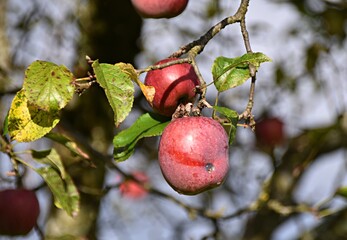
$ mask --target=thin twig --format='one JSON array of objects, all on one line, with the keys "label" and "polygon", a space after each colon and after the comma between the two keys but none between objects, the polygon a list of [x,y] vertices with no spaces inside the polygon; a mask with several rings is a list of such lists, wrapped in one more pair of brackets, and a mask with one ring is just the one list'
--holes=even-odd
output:
[{"label": "thin twig", "polygon": [[159,64],[151,65],[143,69],[139,69],[137,70],[137,74],[139,75],[145,72],[148,72],[152,70],[162,69],[173,65],[186,63],[190,63],[192,62],[190,58],[180,58],[182,59],[178,59],[170,61],[165,63]]},{"label": "thin twig", "polygon": [[250,53],[252,52],[251,45],[249,40],[249,36],[246,25],[245,16],[241,19],[240,23],[241,31],[243,38],[245,46],[247,52]]},{"label": "thin twig", "polygon": [[184,54],[189,52],[191,49],[195,48],[196,55],[203,51],[204,48],[210,40],[218,34],[221,30],[227,26],[241,21],[245,15],[247,11],[249,3],[249,0],[242,0],[240,5],[238,9],[235,14],[224,19],[215,25],[211,28],[203,35],[198,39],[184,46],[183,46],[177,51],[170,55],[170,57],[179,57]]},{"label": "thin twig", "polygon": [[[239,119],[245,119],[254,132],[255,129],[255,122],[253,114],[252,116],[252,111],[254,103],[255,86],[256,80],[256,67],[251,64],[249,64],[249,68],[251,79],[251,83],[250,87],[248,103],[244,112],[239,115]],[[240,26],[242,35],[247,53],[252,53],[252,50],[246,25],[245,14],[240,21]]]}]

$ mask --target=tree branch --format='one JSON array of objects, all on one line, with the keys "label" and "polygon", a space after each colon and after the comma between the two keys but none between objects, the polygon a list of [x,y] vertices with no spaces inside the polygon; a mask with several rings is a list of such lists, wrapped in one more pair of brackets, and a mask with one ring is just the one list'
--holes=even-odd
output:
[{"label": "tree branch", "polygon": [[198,39],[184,46],[183,46],[177,51],[170,55],[170,57],[179,57],[184,54],[185,54],[194,48],[194,53],[198,54],[203,51],[204,48],[212,38],[216,36],[222,29],[231,24],[233,24],[242,20],[248,10],[249,0],[242,0],[240,5],[238,9],[235,14],[224,19],[215,25],[211,28],[203,35]]}]

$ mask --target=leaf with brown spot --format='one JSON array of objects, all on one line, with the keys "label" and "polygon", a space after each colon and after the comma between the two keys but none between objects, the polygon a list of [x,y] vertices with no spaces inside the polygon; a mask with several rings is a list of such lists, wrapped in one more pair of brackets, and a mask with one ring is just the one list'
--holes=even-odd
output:
[{"label": "leaf with brown spot", "polygon": [[72,82],[74,79],[73,75],[65,66],[61,65],[59,66],[53,63],[44,61],[35,61],[28,67],[25,73],[25,77],[23,87],[27,99],[30,104],[37,106],[37,108],[47,111],[54,111],[59,110],[65,107],[66,105],[72,98],[75,90]]},{"label": "leaf with brown spot", "polygon": [[100,65],[97,60],[93,62],[92,66],[96,76],[97,81],[104,90],[110,105],[113,110],[114,114],[114,121],[117,128],[121,122],[123,122],[126,117],[130,112],[132,108],[134,99],[134,94],[135,90],[132,82],[132,78],[137,78],[137,74],[131,64],[120,63],[114,65],[102,63]]}]

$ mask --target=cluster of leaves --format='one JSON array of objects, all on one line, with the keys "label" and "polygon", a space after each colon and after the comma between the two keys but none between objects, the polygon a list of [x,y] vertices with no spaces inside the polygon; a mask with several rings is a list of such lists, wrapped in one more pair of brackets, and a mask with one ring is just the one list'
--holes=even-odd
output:
[{"label": "cluster of leaves", "polygon": [[[77,79],[65,66],[43,61],[35,61],[27,68],[22,89],[17,93],[12,102],[4,127],[4,133],[9,135],[11,139],[20,142],[30,142],[45,137],[63,145],[75,155],[86,157],[79,149],[75,143],[65,136],[51,131],[60,121],[59,112],[71,101],[80,81],[86,79]],[[132,110],[135,89],[134,82],[138,85],[149,102],[153,99],[154,91],[151,87],[145,86],[139,79],[139,74],[131,64],[121,63],[113,64],[100,63],[96,60],[91,64],[95,80],[104,90],[110,105],[114,113],[114,123],[117,128]],[[76,215],[79,209],[79,193],[71,178],[65,169],[62,161],[56,150],[50,149],[43,151],[31,151],[32,158],[43,166],[35,167],[17,157],[16,160],[37,172],[44,180],[53,193],[56,206],[63,209],[71,216]],[[271,61],[268,57],[261,53],[248,53],[240,57],[232,58],[218,57],[212,67],[212,72],[215,86],[219,92],[234,88],[244,83],[251,76],[250,66],[257,69],[262,62]],[[145,113],[136,120],[133,125],[117,134],[114,138],[114,159],[119,162],[128,159],[135,150],[136,144],[141,138],[159,136],[171,119],[152,113]],[[236,111],[224,107],[214,106],[214,110],[228,119],[230,127],[230,145],[233,141],[239,116]]]}]

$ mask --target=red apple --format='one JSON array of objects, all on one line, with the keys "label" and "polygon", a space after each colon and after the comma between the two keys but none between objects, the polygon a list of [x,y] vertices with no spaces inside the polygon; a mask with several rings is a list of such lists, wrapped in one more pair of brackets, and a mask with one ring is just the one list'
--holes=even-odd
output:
[{"label": "red apple", "polygon": [[209,189],[219,186],[224,180],[229,170],[228,135],[220,123],[208,117],[184,117],[173,120],[165,129],[160,140],[159,149],[159,156],[158,156],[160,167],[164,177],[174,190],[182,194],[191,195],[197,194]]},{"label": "red apple", "polygon": [[29,190],[23,189],[9,189],[0,191],[0,235],[8,235],[12,236],[19,235],[25,235],[29,233],[33,228],[36,224],[40,211],[38,199],[37,198],[35,192]]},{"label": "red apple", "polygon": [[[120,184],[119,188],[121,195],[132,199],[140,199],[144,197],[148,194],[148,192],[142,185],[135,181],[130,179],[126,180]],[[149,182],[149,178],[148,177],[145,173],[141,172],[134,172],[133,174],[134,178],[140,182],[145,184]]]},{"label": "red apple", "polygon": [[268,117],[263,119],[256,123],[255,130],[255,134],[257,142],[257,145],[262,148],[272,148],[283,143],[284,139],[284,124],[282,120],[276,117]]},{"label": "red apple", "polygon": [[[180,103],[186,103],[194,101],[196,95],[195,88],[199,85],[199,81],[197,76],[192,65],[187,63],[177,64],[161,69],[153,70],[147,73],[145,80],[145,85],[154,87],[155,91],[153,102],[151,104],[154,110],[158,113],[167,116],[171,116],[175,111],[177,107]],[[172,57],[171,59],[165,59],[155,64],[161,64],[177,59]]]},{"label": "red apple", "polygon": [[177,16],[182,13],[185,9],[188,3],[188,0],[132,0],[132,3],[137,12],[143,17],[146,18],[171,18]]}]

